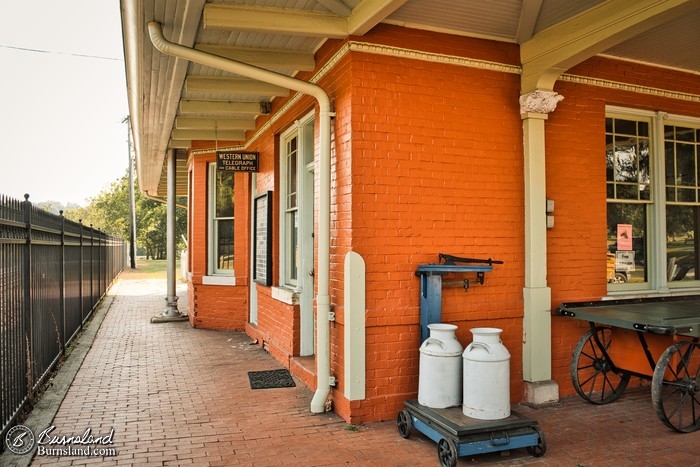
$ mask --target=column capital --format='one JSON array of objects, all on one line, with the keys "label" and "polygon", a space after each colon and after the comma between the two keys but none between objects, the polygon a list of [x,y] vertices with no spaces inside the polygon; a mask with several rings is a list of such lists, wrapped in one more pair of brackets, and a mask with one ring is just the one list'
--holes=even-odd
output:
[{"label": "column capital", "polygon": [[529,93],[521,95],[519,99],[521,115],[534,113],[541,114],[548,114],[555,110],[557,103],[565,98],[554,91],[536,90]]}]

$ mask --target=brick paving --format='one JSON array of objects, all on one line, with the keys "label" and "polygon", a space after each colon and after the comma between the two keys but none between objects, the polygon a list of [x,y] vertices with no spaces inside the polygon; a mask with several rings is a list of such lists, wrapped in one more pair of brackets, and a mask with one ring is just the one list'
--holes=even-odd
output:
[{"label": "brick paving", "polygon": [[[31,465],[91,465],[96,464],[150,466],[173,465],[219,466],[238,465],[264,466],[277,465],[319,466],[330,465],[437,466],[436,444],[415,430],[409,439],[399,437],[394,420],[352,427],[332,413],[315,415],[308,412],[312,393],[298,382],[295,388],[251,390],[246,372],[283,368],[279,363],[257,346],[243,333],[197,330],[184,323],[149,324],[150,318],[164,309],[165,280],[147,279],[128,273],[116,284],[115,298],[92,346],[53,422],[56,435],[82,434],[88,426],[94,435],[107,434],[114,427],[114,446],[119,455],[101,458],[37,456]],[[626,392],[616,403],[594,407],[577,397],[567,398],[555,406],[537,410],[517,405],[514,409],[538,422],[547,439],[548,451],[541,459],[532,457],[522,448],[505,455],[499,453],[460,458],[458,465],[512,465],[535,464],[563,466],[700,466],[700,432],[681,436],[664,427],[654,414],[648,387]],[[181,309],[187,304],[182,298]]]}]

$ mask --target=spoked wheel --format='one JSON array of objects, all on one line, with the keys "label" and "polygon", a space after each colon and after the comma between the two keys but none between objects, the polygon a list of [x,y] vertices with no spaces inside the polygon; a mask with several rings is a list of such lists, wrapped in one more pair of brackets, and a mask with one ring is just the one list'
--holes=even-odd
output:
[{"label": "spoked wheel", "polygon": [[409,438],[413,427],[411,417],[407,410],[402,410],[398,413],[397,420],[397,426],[399,433],[402,438]]},{"label": "spoked wheel", "polygon": [[603,354],[601,347],[608,353],[612,340],[612,330],[607,327],[596,327],[595,329],[600,345],[596,341],[592,330],[587,331],[580,339],[574,349],[570,365],[570,373],[575,390],[584,399],[595,404],[606,404],[612,402],[620,397],[629,382],[630,375],[626,373],[613,371],[613,366],[607,357]]},{"label": "spoked wheel", "polygon": [[438,442],[437,451],[438,457],[441,467],[455,467],[457,462],[457,448],[454,442],[450,439],[443,438]]},{"label": "spoked wheel", "polygon": [[547,449],[546,439],[542,430],[536,426],[531,427],[537,432],[538,436],[538,444],[533,446],[528,446],[526,449],[528,453],[535,457],[542,457],[545,453]]},{"label": "spoked wheel", "polygon": [[692,432],[700,428],[700,344],[686,341],[677,343],[669,347],[662,355],[657,363],[652,380],[652,401],[658,417],[667,426],[679,432]]}]

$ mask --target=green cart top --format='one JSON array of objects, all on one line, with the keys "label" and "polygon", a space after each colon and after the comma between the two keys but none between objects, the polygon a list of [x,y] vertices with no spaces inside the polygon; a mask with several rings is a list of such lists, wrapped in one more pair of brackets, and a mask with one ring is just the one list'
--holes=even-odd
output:
[{"label": "green cart top", "polygon": [[664,335],[673,335],[677,334],[693,337],[700,337],[700,296],[678,296],[660,298],[617,300],[590,302],[566,303],[561,305],[556,311],[557,315],[575,318],[591,322],[633,330]]}]

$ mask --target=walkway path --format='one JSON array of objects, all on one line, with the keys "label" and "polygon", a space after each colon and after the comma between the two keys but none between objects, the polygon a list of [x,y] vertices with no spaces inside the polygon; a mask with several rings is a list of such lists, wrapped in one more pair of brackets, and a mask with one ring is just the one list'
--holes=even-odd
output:
[{"label": "walkway path", "polygon": [[[437,466],[436,444],[415,431],[409,439],[399,437],[394,420],[352,427],[334,414],[313,415],[308,411],[312,393],[298,382],[295,388],[250,390],[247,371],[281,369],[281,365],[241,333],[197,330],[184,323],[149,324],[149,319],[164,307],[165,280],[143,278],[127,272],[113,290],[116,295],[87,356],[54,420],[54,435],[82,434],[89,427],[94,435],[106,435],[114,428],[113,440],[118,456],[101,458],[36,456],[32,465],[172,465],[283,465],[316,466],[326,465]],[[507,465],[540,464],[556,466],[617,466],[626,465],[683,466],[700,465],[700,432],[683,436],[669,431],[654,415],[648,388],[626,393],[618,402],[605,406],[590,405],[577,398],[568,398],[554,407],[537,410],[516,406],[521,413],[538,421],[547,438],[548,450],[544,458],[533,458],[522,448],[507,455],[495,454],[460,459],[459,465]]]}]

